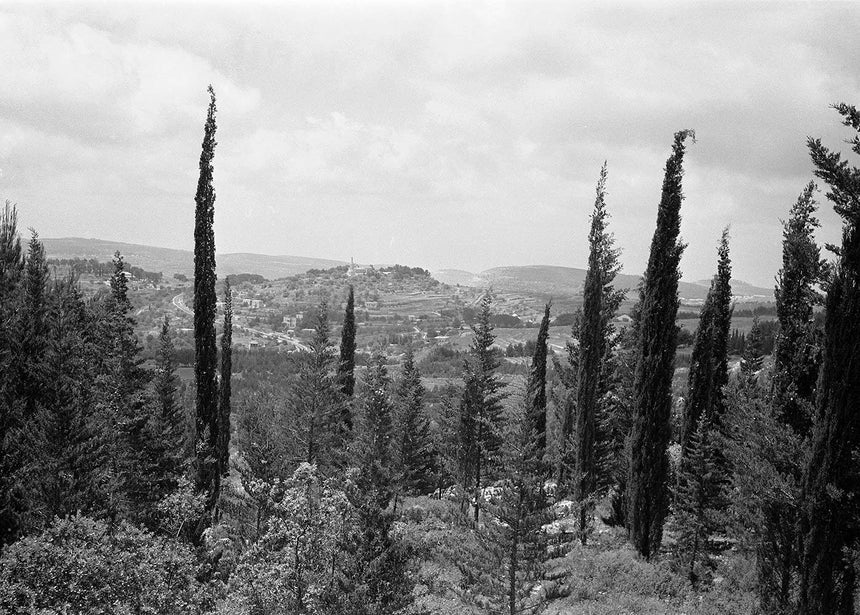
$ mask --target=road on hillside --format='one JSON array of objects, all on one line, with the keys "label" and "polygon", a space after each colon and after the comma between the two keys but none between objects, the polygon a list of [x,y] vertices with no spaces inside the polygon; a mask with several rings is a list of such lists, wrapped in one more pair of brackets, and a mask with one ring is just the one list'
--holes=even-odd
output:
[{"label": "road on hillside", "polygon": [[[312,351],[309,347],[286,335],[274,332],[267,332],[239,325],[238,323],[234,323],[234,328],[256,337],[280,340],[281,342],[290,344],[298,350],[306,352]],[[175,307],[186,314],[193,316],[193,311],[186,306],[184,302],[183,295],[179,294],[173,298],[172,302]]]}]

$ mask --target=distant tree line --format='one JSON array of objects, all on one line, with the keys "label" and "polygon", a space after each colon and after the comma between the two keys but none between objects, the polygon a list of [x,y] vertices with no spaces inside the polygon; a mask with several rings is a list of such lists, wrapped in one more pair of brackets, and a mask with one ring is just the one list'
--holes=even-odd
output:
[{"label": "distant tree line", "polygon": [[[87,274],[103,278],[107,278],[114,274],[114,263],[110,262],[101,262],[96,259],[86,259],[75,257],[70,259],[51,258],[46,260],[47,266],[67,269],[77,275]],[[144,280],[156,284],[162,282],[163,274],[160,272],[152,272],[146,271],[142,268],[124,263],[124,270],[130,273],[133,278]]]}]

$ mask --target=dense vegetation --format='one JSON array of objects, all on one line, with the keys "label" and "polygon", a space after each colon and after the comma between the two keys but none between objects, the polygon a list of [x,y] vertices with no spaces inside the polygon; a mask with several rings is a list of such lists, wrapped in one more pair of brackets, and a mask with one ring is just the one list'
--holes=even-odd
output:
[{"label": "dense vegetation", "polygon": [[[815,170],[844,221],[842,243],[829,266],[815,244],[815,185],[806,186],[783,227],[783,267],[777,276],[775,326],[756,317],[744,338],[732,333],[729,234],[719,240],[716,270],[690,350],[688,371],[675,369],[683,162],[688,131],[677,132],[665,174],[651,254],[631,326],[616,329],[612,321],[622,296],[613,286],[619,256],[609,229],[605,165],[600,173],[589,235],[589,265],[581,310],[566,320],[572,329],[565,353],[552,353],[548,344],[552,305],[547,302],[533,339],[504,353],[522,360],[519,375],[504,374],[502,351],[496,344],[493,292],[487,291],[470,311],[471,343],[463,352],[437,345],[420,360],[410,347],[401,358],[356,352],[357,306],[370,287],[348,285],[347,268],[313,272],[307,278],[343,281],[343,313],[322,297],[303,319],[313,328],[304,350],[290,354],[233,352],[233,283],[247,284],[252,278],[233,276],[226,283],[220,349],[217,338],[214,224],[215,93],[210,89],[196,197],[193,385],[182,395],[173,332],[166,318],[146,362],[136,335],[123,256],[114,257],[109,287],[85,298],[73,270],[52,274],[37,234],[22,245],[15,207],[6,203],[0,225],[0,613],[209,613],[238,614],[539,613],[854,613],[858,559],[860,419],[854,403],[860,392],[860,172],[817,140],[808,142]],[[373,274],[436,287],[425,270],[394,265]],[[846,125],[860,134],[860,113],[850,105],[837,107]],[[443,386],[426,385],[427,370],[451,376]],[[339,347],[332,339],[330,318],[342,322]],[[743,354],[736,368],[728,359],[732,349]]]}]

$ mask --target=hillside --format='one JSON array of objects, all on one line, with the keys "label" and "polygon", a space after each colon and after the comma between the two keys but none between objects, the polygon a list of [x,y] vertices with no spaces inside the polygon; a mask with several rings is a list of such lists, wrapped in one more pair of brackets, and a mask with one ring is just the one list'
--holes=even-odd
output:
[{"label": "hillside", "polygon": [[[175,273],[193,275],[193,255],[191,251],[133,244],[96,239],[74,238],[42,238],[48,258],[94,258],[100,261],[109,261],[116,251],[120,251],[127,262],[148,271],[161,272],[168,277]],[[270,279],[274,279],[305,272],[311,269],[324,269],[346,264],[342,261],[294,256],[278,256],[244,253],[218,253],[216,257],[217,263],[217,272],[219,276],[242,273],[255,273]]]},{"label": "hillside", "polygon": [[[526,266],[495,267],[477,274],[459,270],[441,270],[432,272],[435,278],[446,284],[476,287],[492,287],[498,290],[546,294],[558,297],[567,297],[581,294],[586,274],[585,269],[567,267],[534,265]],[[734,294],[740,298],[756,298],[762,301],[773,301],[773,289],[756,287],[740,280],[732,280]],[[682,298],[689,301],[704,300],[707,294],[710,280],[693,282],[679,282],[679,293]],[[639,284],[640,276],[620,274],[616,279],[616,287],[634,290]]]}]

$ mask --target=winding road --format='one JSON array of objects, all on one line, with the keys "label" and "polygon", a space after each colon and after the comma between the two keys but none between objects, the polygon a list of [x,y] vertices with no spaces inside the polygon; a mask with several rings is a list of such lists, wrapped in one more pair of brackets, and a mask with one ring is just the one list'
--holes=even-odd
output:
[{"label": "winding road", "polygon": [[[234,323],[234,328],[238,330],[253,336],[268,339],[280,340],[281,342],[290,344],[296,349],[300,351],[307,352],[311,351],[310,347],[284,334],[275,332],[267,332]],[[172,299],[172,303],[177,309],[186,314],[193,316],[193,310],[189,309],[184,303],[183,294],[180,293]]]}]

